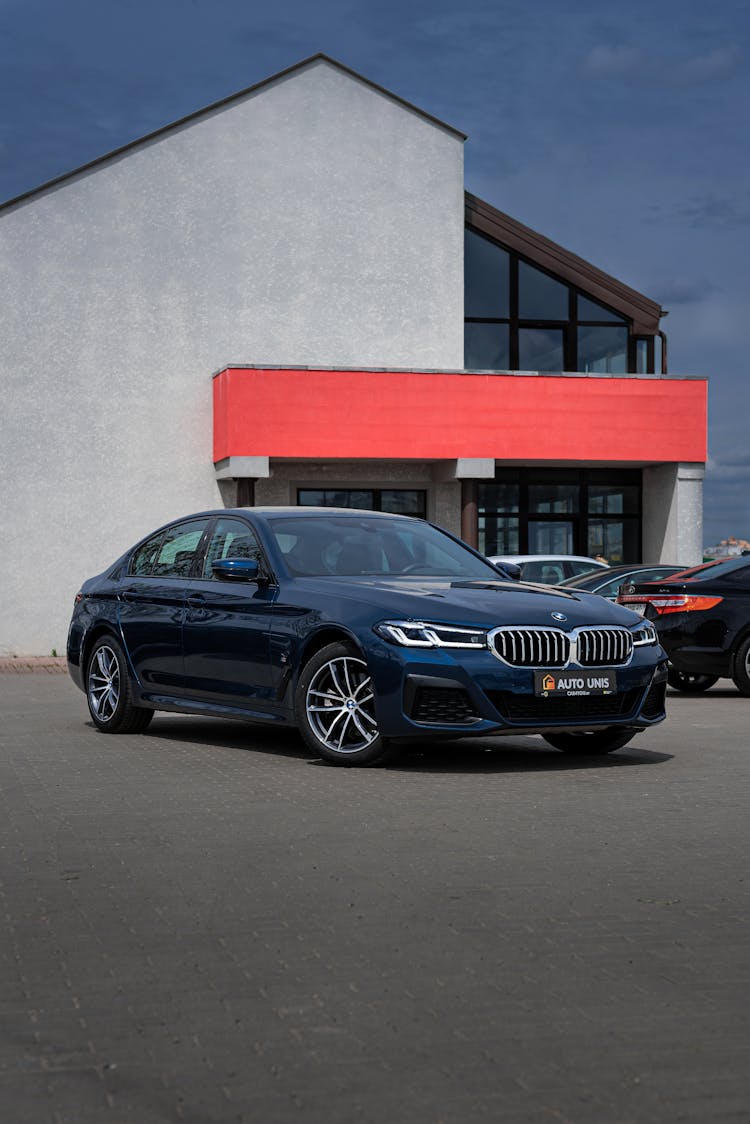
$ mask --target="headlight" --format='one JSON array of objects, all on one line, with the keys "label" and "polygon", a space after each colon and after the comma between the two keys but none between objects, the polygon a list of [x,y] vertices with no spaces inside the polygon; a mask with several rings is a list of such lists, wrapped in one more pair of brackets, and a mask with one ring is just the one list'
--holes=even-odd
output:
[{"label": "headlight", "polygon": [[642,646],[653,645],[657,643],[657,634],[653,625],[648,622],[644,622],[633,630],[633,646]]},{"label": "headlight", "polygon": [[375,632],[386,640],[399,645],[409,647],[483,649],[487,647],[487,631],[483,629],[471,629],[442,624],[416,621],[396,620],[382,622],[375,626]]}]

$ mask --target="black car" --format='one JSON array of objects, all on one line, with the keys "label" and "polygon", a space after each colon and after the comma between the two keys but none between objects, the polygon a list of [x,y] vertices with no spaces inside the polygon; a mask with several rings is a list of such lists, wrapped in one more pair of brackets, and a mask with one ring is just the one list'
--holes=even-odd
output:
[{"label": "black car", "polygon": [[632,563],[612,566],[573,576],[557,583],[555,587],[559,589],[588,591],[613,601],[617,600],[618,594],[621,586],[630,582],[656,581],[684,570],[684,566],[672,564],[662,564]]},{"label": "black car", "polygon": [[206,714],[297,726],[309,748],[327,761],[363,765],[384,763],[409,739],[469,735],[539,733],[553,746],[569,752],[606,753],[665,718],[666,660],[652,625],[628,610],[586,593],[568,593],[515,582],[454,536],[420,519],[365,511],[291,508],[210,511],[171,523],[148,536],[97,577],[87,580],[77,597],[68,638],[68,665],[74,681],[86,694],[93,723],[103,732],[131,733],[145,730],[155,710]]},{"label": "black car", "polygon": [[675,689],[692,693],[706,690],[722,677],[732,678],[741,694],[750,697],[750,558],[741,556],[712,561],[679,573],[663,581],[625,585],[617,602],[641,613],[653,622],[670,661],[669,682]]}]

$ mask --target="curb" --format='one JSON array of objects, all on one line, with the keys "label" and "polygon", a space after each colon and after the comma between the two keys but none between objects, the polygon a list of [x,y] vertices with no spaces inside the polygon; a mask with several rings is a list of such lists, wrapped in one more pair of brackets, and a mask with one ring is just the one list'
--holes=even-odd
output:
[{"label": "curb", "polygon": [[25,656],[21,657],[0,657],[0,674],[62,674],[67,673],[67,661],[65,657],[55,656]]}]

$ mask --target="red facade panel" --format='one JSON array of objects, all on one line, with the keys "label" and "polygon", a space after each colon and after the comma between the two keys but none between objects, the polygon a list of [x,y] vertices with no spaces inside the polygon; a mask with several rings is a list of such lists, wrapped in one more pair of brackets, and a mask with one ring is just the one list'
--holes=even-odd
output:
[{"label": "red facade panel", "polygon": [[467,457],[519,460],[622,462],[702,462],[706,460],[707,384],[704,379],[398,372],[394,371],[227,368],[214,378],[214,461],[231,456],[267,456],[276,458],[433,460]]}]

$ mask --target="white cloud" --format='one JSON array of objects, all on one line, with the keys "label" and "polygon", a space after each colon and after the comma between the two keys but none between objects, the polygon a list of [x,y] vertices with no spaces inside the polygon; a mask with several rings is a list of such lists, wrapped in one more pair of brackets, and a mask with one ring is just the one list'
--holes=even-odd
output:
[{"label": "white cloud", "polygon": [[594,47],[588,52],[583,61],[582,68],[584,73],[594,76],[626,75],[641,69],[644,63],[644,55],[640,48],[625,45],[611,46],[600,44]]},{"label": "white cloud", "polygon": [[676,68],[676,77],[687,82],[702,82],[726,75],[738,65],[742,58],[742,51],[736,44],[716,48],[704,54],[696,56],[685,61]]}]

